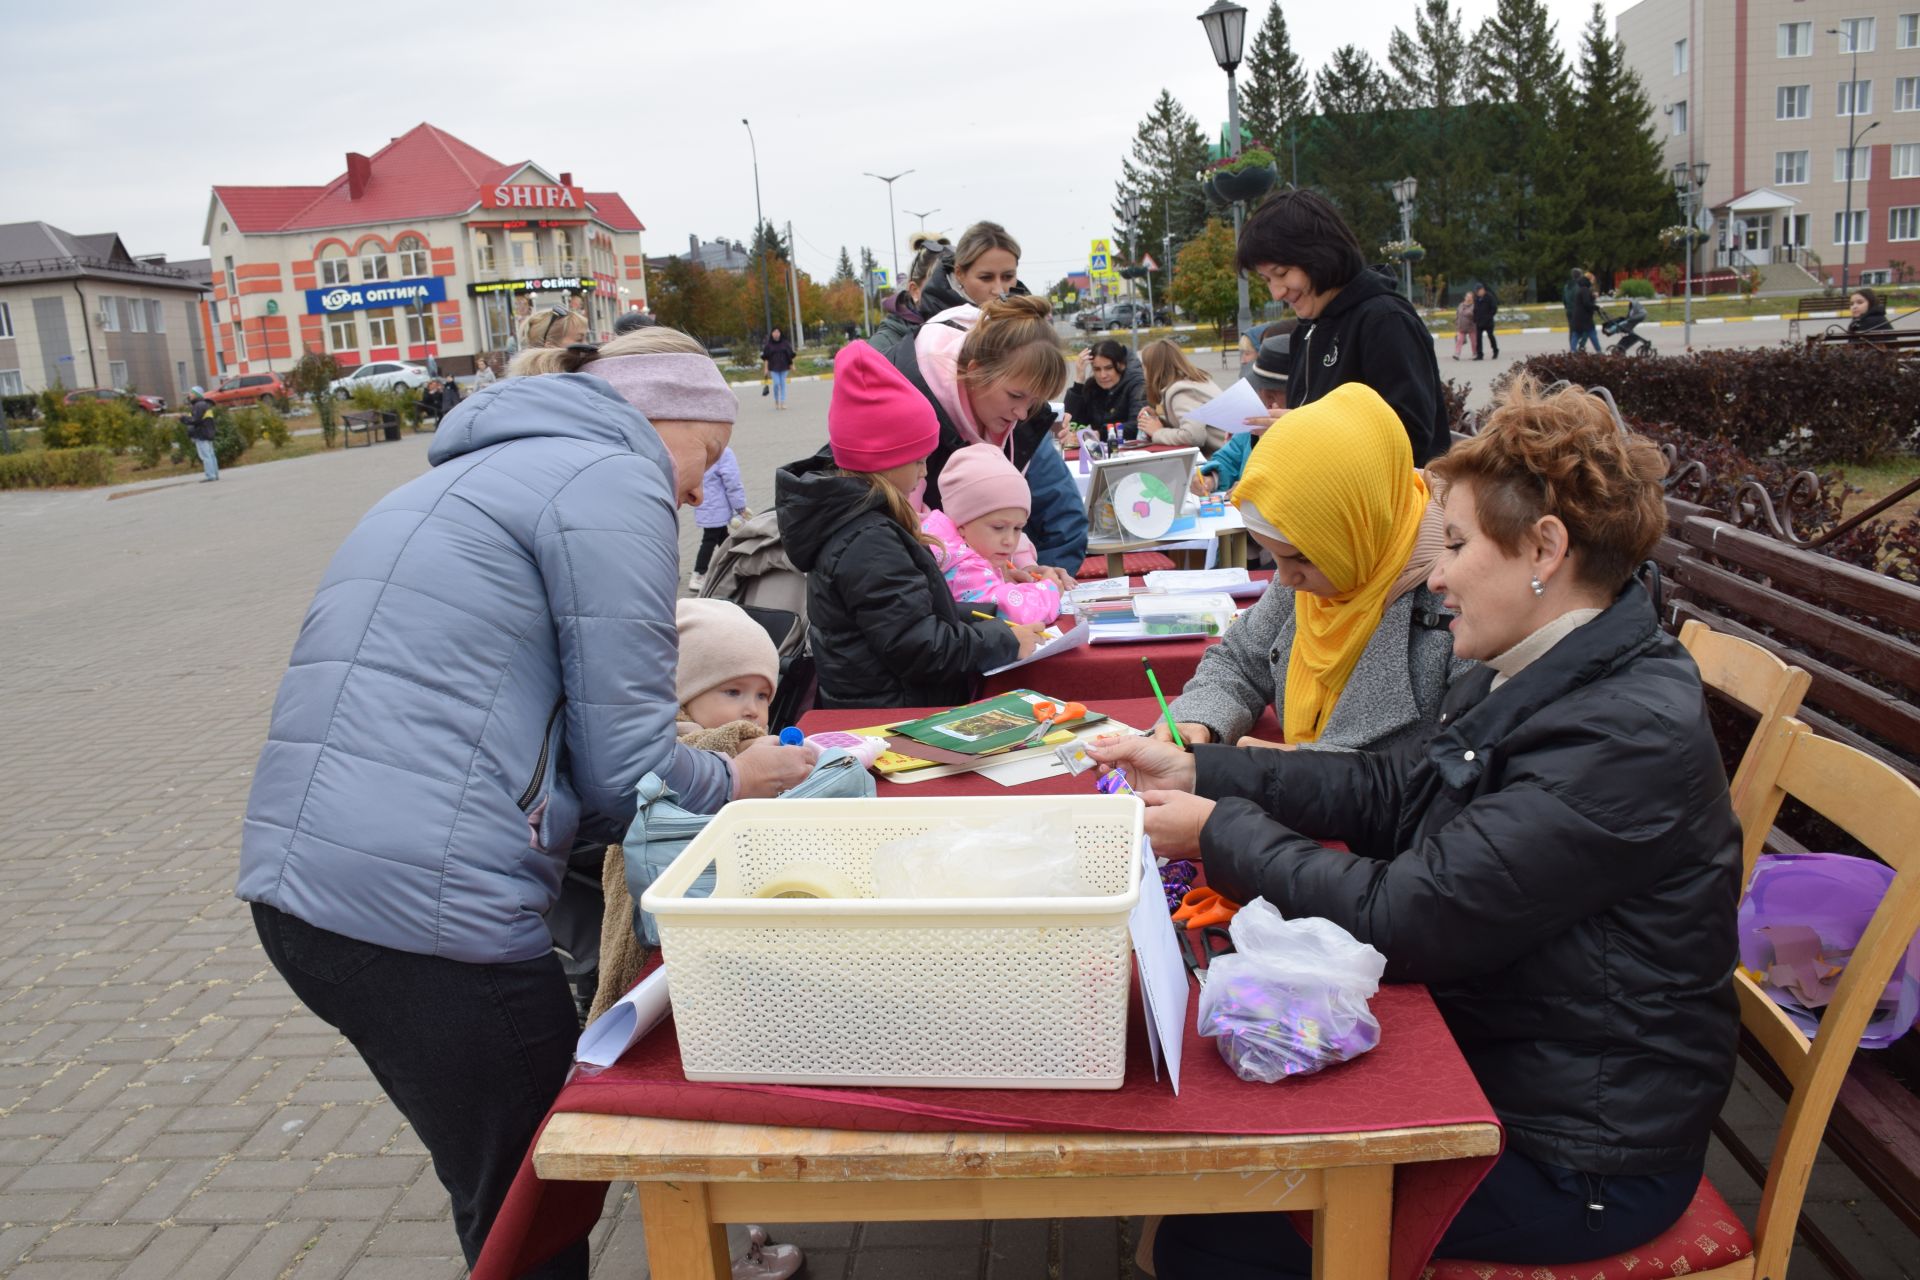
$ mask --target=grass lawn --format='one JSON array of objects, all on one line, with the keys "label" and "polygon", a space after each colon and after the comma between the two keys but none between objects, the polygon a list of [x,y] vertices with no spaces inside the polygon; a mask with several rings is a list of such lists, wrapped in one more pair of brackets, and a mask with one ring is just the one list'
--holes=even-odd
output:
[{"label": "grass lawn", "polygon": [[[1851,465],[1840,468],[1849,484],[1862,490],[1848,499],[1845,509],[1848,515],[1863,510],[1911,481],[1920,474],[1920,457],[1901,457],[1871,464]],[[1920,492],[1909,495],[1878,518],[1901,520],[1920,514]]]}]

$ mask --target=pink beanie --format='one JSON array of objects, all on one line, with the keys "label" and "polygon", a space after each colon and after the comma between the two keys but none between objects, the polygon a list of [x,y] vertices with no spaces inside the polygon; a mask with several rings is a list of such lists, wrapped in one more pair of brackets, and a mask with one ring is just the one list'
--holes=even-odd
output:
[{"label": "pink beanie", "polygon": [[957,526],[992,512],[1009,508],[1030,513],[1031,501],[1028,483],[1001,449],[987,444],[974,444],[956,451],[949,457],[940,473],[939,484],[942,512]]},{"label": "pink beanie", "polygon": [[939,424],[932,405],[888,360],[863,340],[846,344],[836,356],[828,417],[829,440],[835,465],[852,472],[879,472],[930,456],[939,441]]}]

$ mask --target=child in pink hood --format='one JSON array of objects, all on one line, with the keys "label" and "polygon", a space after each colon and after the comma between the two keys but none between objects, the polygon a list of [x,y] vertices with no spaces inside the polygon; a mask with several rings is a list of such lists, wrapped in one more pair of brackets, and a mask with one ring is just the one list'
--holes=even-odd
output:
[{"label": "child in pink hood", "polygon": [[922,530],[942,542],[940,562],[945,581],[956,602],[992,602],[1009,622],[1048,625],[1060,615],[1060,587],[1014,564],[1032,504],[1027,482],[1001,449],[981,442],[956,450],[947,460],[940,482],[942,508],[925,513]]}]

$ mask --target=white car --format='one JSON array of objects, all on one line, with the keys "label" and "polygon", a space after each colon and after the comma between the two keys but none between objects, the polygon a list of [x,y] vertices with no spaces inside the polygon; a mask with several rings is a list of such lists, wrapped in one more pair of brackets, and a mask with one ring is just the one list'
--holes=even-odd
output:
[{"label": "white car", "polygon": [[380,390],[402,387],[417,390],[425,387],[430,377],[423,366],[412,362],[392,361],[381,361],[362,365],[348,375],[329,383],[329,393],[341,400],[349,400],[355,388],[368,387]]}]

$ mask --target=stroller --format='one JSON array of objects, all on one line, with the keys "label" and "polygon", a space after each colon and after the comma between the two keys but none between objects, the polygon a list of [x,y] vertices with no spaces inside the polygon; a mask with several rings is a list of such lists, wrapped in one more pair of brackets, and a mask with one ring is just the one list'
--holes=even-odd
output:
[{"label": "stroller", "polygon": [[1619,340],[1610,348],[1613,355],[1650,355],[1654,353],[1653,343],[1635,332],[1637,326],[1647,319],[1647,312],[1638,298],[1628,298],[1628,311],[1624,316],[1604,320],[1602,332],[1611,337],[1617,336]]}]

